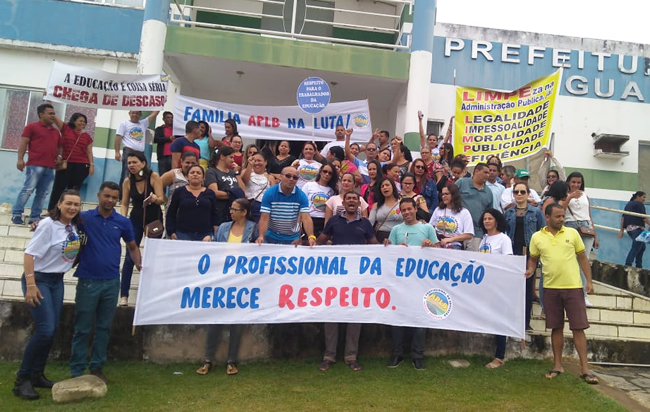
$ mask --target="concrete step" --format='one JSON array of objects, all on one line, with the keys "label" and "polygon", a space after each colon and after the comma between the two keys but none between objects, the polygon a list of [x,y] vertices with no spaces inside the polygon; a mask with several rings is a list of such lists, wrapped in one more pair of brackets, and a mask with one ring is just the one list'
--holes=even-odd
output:
[{"label": "concrete step", "polygon": [[[627,339],[631,338],[645,340],[650,340],[650,324],[626,324],[615,322],[594,321],[590,320],[590,327],[587,331],[588,336],[595,336],[618,339]],[[550,333],[551,331],[545,329],[545,320],[540,318],[538,319],[531,319],[531,326],[534,330],[533,334],[544,331]],[[571,331],[569,328],[569,323],[565,320],[564,335],[571,335]]]}]

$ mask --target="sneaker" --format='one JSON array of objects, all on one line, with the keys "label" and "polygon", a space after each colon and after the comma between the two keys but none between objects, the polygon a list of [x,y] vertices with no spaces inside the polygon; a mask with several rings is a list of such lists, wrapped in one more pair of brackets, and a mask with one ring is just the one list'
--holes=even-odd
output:
[{"label": "sneaker", "polygon": [[103,373],[101,369],[95,369],[97,370],[90,371],[90,374],[95,376],[99,378],[106,384],[108,384],[108,380]]},{"label": "sneaker", "polygon": [[593,303],[591,303],[589,299],[587,298],[589,297],[585,297],[585,303],[586,307],[592,307],[594,306]]},{"label": "sneaker", "polygon": [[24,225],[24,221],[22,217],[20,216],[12,216],[11,221],[13,224],[20,225]]},{"label": "sneaker", "polygon": [[390,358],[387,366],[390,368],[397,368],[403,361],[403,357],[401,356],[394,356]]},{"label": "sneaker", "polygon": [[424,362],[423,359],[413,359],[412,362],[413,365],[416,370],[426,370],[426,367]]},{"label": "sneaker", "polygon": [[125,307],[128,306],[128,297],[121,297],[119,302],[119,306]]},{"label": "sneaker", "polygon": [[40,398],[39,394],[35,391],[31,381],[32,380],[24,378],[18,377],[17,378],[14,385],[13,391],[14,395],[26,400],[35,400]]}]

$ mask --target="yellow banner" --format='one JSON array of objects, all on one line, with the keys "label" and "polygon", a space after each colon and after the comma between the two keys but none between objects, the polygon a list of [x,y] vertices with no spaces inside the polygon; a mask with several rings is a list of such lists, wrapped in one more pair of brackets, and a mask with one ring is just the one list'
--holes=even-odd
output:
[{"label": "yellow banner", "polygon": [[489,155],[496,155],[504,162],[520,159],[531,155],[548,145],[555,101],[559,90],[561,75],[561,69],[551,75],[535,80],[520,88],[511,92],[507,92],[476,88],[457,88],[454,128],[454,153],[468,156],[470,166],[485,161]]}]

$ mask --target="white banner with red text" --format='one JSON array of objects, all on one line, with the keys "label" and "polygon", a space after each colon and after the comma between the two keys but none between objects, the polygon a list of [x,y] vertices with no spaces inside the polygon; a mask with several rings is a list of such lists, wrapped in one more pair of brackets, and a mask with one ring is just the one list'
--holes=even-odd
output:
[{"label": "white banner with red text", "polygon": [[211,126],[213,138],[223,135],[225,121],[231,119],[236,122],[239,135],[245,138],[273,140],[313,141],[330,141],[335,139],[334,130],[341,125],[347,129],[353,129],[351,141],[368,141],[372,135],[368,102],[367,100],[331,103],[316,115],[310,115],[302,111],[299,106],[253,106],[218,102],[177,95],[174,100],[174,135],[185,135],[185,124],[189,121],[205,121]]},{"label": "white banner with red text", "polygon": [[525,257],[497,255],[445,249],[382,245],[295,247],[289,246],[178,241],[154,239],[146,239],[135,313],[134,325],[183,324],[259,324],[309,322],[374,323],[496,334],[524,338],[525,278]]},{"label": "white banner with red text", "polygon": [[55,61],[53,63],[48,83],[46,89],[46,99],[55,102],[65,103],[80,106],[118,110],[144,110],[149,111],[162,110],[167,98],[167,81],[162,81],[160,75],[117,74],[84,67],[65,64]]}]

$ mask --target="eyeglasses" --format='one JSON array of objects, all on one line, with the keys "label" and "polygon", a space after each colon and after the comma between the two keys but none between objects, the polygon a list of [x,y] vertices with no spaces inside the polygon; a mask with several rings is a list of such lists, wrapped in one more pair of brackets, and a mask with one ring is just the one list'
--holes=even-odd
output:
[{"label": "eyeglasses", "polygon": [[235,212],[244,211],[244,209],[240,209],[232,207],[231,206],[229,210],[232,212]]},{"label": "eyeglasses", "polygon": [[321,170],[321,174],[328,175],[332,175],[333,173],[332,171],[328,170]]},{"label": "eyeglasses", "polygon": [[425,167],[421,165],[417,165],[413,167],[415,167],[415,169],[424,169]]},{"label": "eyeglasses", "polygon": [[296,180],[296,182],[299,178],[299,176],[298,175],[286,174],[283,176],[288,179]]},{"label": "eyeglasses", "polygon": [[525,190],[513,190],[513,193],[519,195],[523,195],[529,193]]}]

